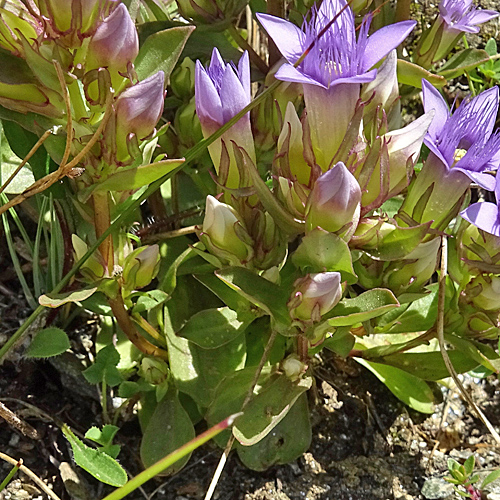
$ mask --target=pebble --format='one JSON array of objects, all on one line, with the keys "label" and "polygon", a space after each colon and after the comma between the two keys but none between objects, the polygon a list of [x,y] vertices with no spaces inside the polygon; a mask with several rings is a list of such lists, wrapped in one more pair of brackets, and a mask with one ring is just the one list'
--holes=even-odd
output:
[{"label": "pebble", "polygon": [[432,478],[425,481],[421,491],[422,495],[428,500],[435,500],[448,498],[450,496],[454,494],[454,490],[452,485],[441,478]]}]

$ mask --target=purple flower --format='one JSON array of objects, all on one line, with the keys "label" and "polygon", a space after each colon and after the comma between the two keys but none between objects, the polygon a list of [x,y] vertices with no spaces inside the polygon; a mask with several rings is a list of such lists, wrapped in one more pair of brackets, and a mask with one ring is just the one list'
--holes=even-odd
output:
[{"label": "purple flower", "polygon": [[480,229],[495,236],[500,237],[500,209],[499,205],[500,201],[500,177],[497,174],[494,192],[495,191],[496,203],[486,202],[479,202],[473,204],[461,212],[460,215],[469,222]]},{"label": "purple flower", "polygon": [[[233,64],[225,64],[218,50],[214,48],[209,68],[204,68],[200,61],[196,61],[195,78],[195,91],[196,111],[200,121],[204,137],[207,138],[249,104],[251,99],[249,57],[246,51],[242,56],[236,68]],[[218,174],[221,160],[222,145],[223,141],[231,158],[231,163],[226,184],[229,188],[239,188],[239,176],[237,166],[233,160],[232,141],[245,149],[251,159],[255,161],[254,143],[250,125],[250,118],[248,113],[230,129],[223,134],[222,138],[215,142],[208,148]]]},{"label": "purple flower", "polygon": [[[438,91],[427,82],[423,80],[424,111],[435,110],[435,115],[424,141],[431,151],[424,166],[414,182],[410,185],[407,197],[401,209],[417,221],[422,223],[433,220],[433,229],[444,229],[450,220],[457,215],[465,193],[472,180],[488,191],[495,189],[495,177],[484,172],[497,169],[500,161],[500,134],[493,131],[499,104],[499,93],[497,87],[490,89],[471,99],[464,100],[453,114]],[[425,208],[421,206],[425,199]]]},{"label": "purple flower", "polygon": [[496,170],[500,161],[500,134],[493,131],[499,104],[499,94],[498,87],[494,87],[471,99],[464,100],[452,115],[442,95],[426,80],[422,81],[424,109],[427,112],[434,108],[435,115],[424,141],[434,155],[438,157],[448,170],[452,169],[463,173],[486,190],[494,190],[494,178],[490,175],[482,173],[486,170]]},{"label": "purple flower", "polygon": [[439,14],[431,27],[422,34],[417,49],[414,54],[414,62],[426,68],[430,68],[433,64],[446,57],[456,44],[464,32],[469,33],[476,33],[480,31],[478,25],[488,21],[500,15],[497,11],[479,10],[472,5],[472,0],[442,0],[439,6]]},{"label": "purple flower", "polygon": [[[284,64],[275,75],[278,80],[302,83],[315,154],[318,162],[324,171],[328,168],[344,136],[359,98],[361,84],[374,80],[377,71],[372,67],[402,42],[416,24],[414,21],[406,21],[387,26],[369,36],[368,32],[371,20],[370,16],[365,17],[359,29],[359,35],[357,39],[353,12],[349,7],[345,8],[330,27],[318,39],[318,36],[328,24],[346,5],[345,0],[324,0],[319,8],[313,7],[311,22],[304,22],[302,30],[293,24],[280,18],[264,14],[256,15],[289,64]],[[297,68],[293,66],[312,44],[311,50]]]},{"label": "purple flower", "polygon": [[439,6],[440,15],[446,24],[448,30],[455,30],[457,36],[463,32],[474,33],[478,33],[479,29],[478,25],[488,21],[500,15],[499,12],[487,10],[479,10],[472,4],[472,0],[442,0]]}]

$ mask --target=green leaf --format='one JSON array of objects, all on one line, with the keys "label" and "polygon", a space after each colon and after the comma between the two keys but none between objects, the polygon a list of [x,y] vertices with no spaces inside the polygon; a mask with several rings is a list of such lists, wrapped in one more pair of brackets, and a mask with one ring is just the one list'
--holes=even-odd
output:
[{"label": "green leaf", "polygon": [[60,355],[70,348],[70,342],[68,336],[62,329],[52,327],[40,330],[31,343],[26,352],[27,357],[34,358],[45,358]]},{"label": "green leaf", "polygon": [[179,336],[187,339],[199,346],[205,349],[212,349],[220,347],[233,340],[244,332],[247,326],[257,317],[249,312],[246,314],[240,314],[226,306],[214,309],[208,309],[195,314],[187,322],[177,334]]},{"label": "green leaf", "polygon": [[87,286],[87,287],[74,291],[56,294],[45,294],[39,297],[39,304],[45,307],[57,308],[67,303],[74,302],[79,302],[83,301],[93,295],[98,289],[98,287],[92,286]]},{"label": "green leaf", "polygon": [[101,482],[117,487],[124,485],[127,481],[127,474],[119,464],[110,456],[102,451],[91,448],[85,445],[82,441],[77,438],[67,425],[63,425],[62,430],[63,433],[71,445],[75,462],[81,467]]},{"label": "green leaf", "polygon": [[[189,416],[180,403],[175,391],[171,389],[167,395],[158,404],[148,423],[142,438],[140,449],[141,459],[145,467],[149,467],[195,437],[195,431],[193,425]],[[179,471],[189,460],[190,453],[163,471],[161,475],[173,474]]]},{"label": "green leaf", "polygon": [[336,329],[333,335],[325,340],[320,346],[322,348],[326,348],[334,352],[341,357],[346,358],[354,346],[355,342],[355,338],[350,332],[350,327],[340,327]]},{"label": "green leaf", "polygon": [[434,87],[443,87],[447,83],[445,77],[431,73],[420,66],[405,60],[397,59],[397,77],[399,83],[409,85],[419,89],[421,89],[421,85],[422,79],[425,79],[431,83]]},{"label": "green leaf", "polygon": [[432,391],[426,382],[408,373],[397,368],[367,361],[359,358],[355,358],[357,362],[364,366],[377,376],[388,388],[394,395],[406,404],[417,411],[429,414],[434,412],[434,397]]},{"label": "green leaf", "polygon": [[186,26],[182,27],[176,27],[155,33],[149,36],[141,47],[138,55],[134,63],[135,69],[140,81],[141,81],[155,74],[160,70],[164,71],[166,84],[180,56],[188,38],[195,28],[194,26]]},{"label": "green leaf", "polygon": [[352,267],[351,253],[346,242],[336,235],[318,228],[305,235],[299,246],[292,256],[292,262],[303,271],[316,273],[321,272],[340,272],[343,281],[347,281],[349,285],[356,283],[358,279]]},{"label": "green leaf", "polygon": [[466,460],[463,465],[464,468],[467,475],[470,476],[473,472],[475,464],[475,458],[473,454],[471,454]]},{"label": "green leaf", "polygon": [[276,426],[284,418],[299,396],[309,389],[312,384],[312,377],[306,377],[297,381],[293,382],[284,375],[280,375],[265,386],[259,394],[252,399],[246,407],[242,416],[237,419],[233,428],[233,434],[240,444],[246,446],[250,446],[257,443],[271,432]]},{"label": "green leaf", "polygon": [[116,433],[119,429],[119,427],[112,425],[106,425],[103,426],[102,430],[96,427],[92,427],[85,433],[85,438],[92,440],[103,447],[98,450],[109,455],[113,458],[117,457],[120,451],[121,447],[120,445],[113,445],[112,442]]},{"label": "green leaf", "polygon": [[253,470],[259,471],[263,471],[274,465],[287,464],[300,457],[310,446],[312,435],[308,404],[307,403],[307,394],[302,394],[291,408],[283,420],[265,437],[253,446],[237,446],[237,452],[239,457],[245,466]]},{"label": "green leaf", "polygon": [[497,469],[486,476],[481,485],[481,489],[483,489],[488,485],[500,478],[500,469]]},{"label": "green leaf", "polygon": [[123,167],[117,170],[117,172],[109,176],[105,181],[92,185],[92,191],[121,191],[136,190],[157,180],[175,169],[184,162],[184,159],[166,159],[150,164],[133,167]]},{"label": "green leaf", "polygon": [[489,61],[489,55],[485,50],[472,48],[467,48],[453,55],[444,65],[440,67],[439,72],[440,75],[448,79],[456,78],[461,75],[466,71],[473,69],[486,62]]},{"label": "green leaf", "polygon": [[103,382],[112,387],[120,384],[123,379],[117,368],[117,366],[120,360],[120,355],[114,346],[115,345],[110,344],[99,351],[96,356],[94,363],[88,368],[82,372],[87,381],[91,384],[99,384]]},{"label": "green leaf", "polygon": [[327,321],[330,326],[349,326],[354,324],[363,322],[381,315],[393,308],[399,307],[399,303],[393,293],[389,289],[376,288],[363,293],[356,297],[351,299],[343,299],[326,315]]},{"label": "green leaf", "polygon": [[486,44],[485,49],[484,49],[490,57],[493,56],[497,55],[497,43],[495,39],[494,38],[490,38]]},{"label": "green leaf", "polygon": [[215,273],[222,281],[253,303],[261,308],[273,317],[275,321],[281,325],[288,326],[291,324],[291,318],[286,304],[289,298],[289,294],[281,287],[259,276],[250,270],[240,267],[232,267],[219,270]]}]

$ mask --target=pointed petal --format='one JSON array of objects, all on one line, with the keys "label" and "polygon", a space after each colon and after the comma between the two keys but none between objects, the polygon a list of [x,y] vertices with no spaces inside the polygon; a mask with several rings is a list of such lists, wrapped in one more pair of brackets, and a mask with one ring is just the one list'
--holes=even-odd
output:
[{"label": "pointed petal", "polygon": [[495,190],[494,190],[497,203],[497,206],[500,201],[500,176],[497,176],[495,180]]},{"label": "pointed petal", "polygon": [[316,85],[321,87],[326,88],[322,83],[304,74],[300,71],[290,64],[284,63],[278,70],[275,74],[275,78],[279,80],[299,83]]},{"label": "pointed petal", "polygon": [[329,29],[333,31],[342,30],[346,40],[349,40],[354,35],[355,27],[354,15],[351,9],[348,6],[339,16],[338,14],[346,4],[345,0],[326,0],[321,3],[315,18],[315,25],[316,33],[318,33],[333,19],[338,16],[332,25]]},{"label": "pointed petal", "polygon": [[478,122],[481,123],[480,128],[482,134],[484,134],[484,139],[489,138],[493,130],[496,120],[499,103],[499,90],[497,85],[477,95],[469,105],[473,105],[472,111],[478,110]]},{"label": "pointed petal", "polygon": [[[434,88],[430,83],[422,79],[423,103],[425,113],[433,109],[435,110],[434,118],[428,130],[428,136],[433,143],[436,141],[441,131],[444,127],[450,115],[450,111],[446,102],[437,89]],[[426,143],[428,146],[428,142],[426,139]]]},{"label": "pointed petal", "polygon": [[216,67],[223,68],[225,64],[223,59],[220,54],[217,48],[214,48],[212,54],[211,58],[210,65],[209,65],[211,69]]},{"label": "pointed petal", "polygon": [[266,14],[257,13],[256,16],[268,34],[273,40],[284,57],[293,64],[299,59],[306,47],[304,47],[305,41],[305,34],[295,25],[287,21],[277,17]]},{"label": "pointed petal", "polygon": [[250,72],[249,55],[247,51],[245,51],[239,61],[238,66],[238,75],[241,83],[244,89],[247,94],[249,99],[251,95],[250,80]]},{"label": "pointed petal", "polygon": [[454,170],[460,171],[467,175],[471,180],[477,184],[482,188],[489,191],[494,191],[495,187],[495,177],[489,174],[477,172],[455,167]]},{"label": "pointed petal", "polygon": [[368,37],[366,48],[362,60],[362,70],[366,71],[370,69],[393,49],[397,47],[408,35],[412,31],[416,24],[416,21],[404,21],[383,27]]},{"label": "pointed petal", "polygon": [[195,97],[196,111],[202,125],[203,127],[205,122],[217,123],[219,126],[223,124],[222,105],[219,95],[212,81],[200,61],[196,61],[195,78]]},{"label": "pointed petal", "polygon": [[499,210],[496,204],[485,202],[480,202],[474,204],[463,210],[460,214],[463,218],[480,229],[496,236],[500,236],[500,223]]},{"label": "pointed petal", "polygon": [[469,24],[478,25],[486,22],[499,16],[500,14],[499,12],[490,10],[476,10],[469,15]]},{"label": "pointed petal", "polygon": [[223,123],[226,123],[240,111],[249,104],[250,98],[246,93],[244,88],[233,68],[228,64],[226,67],[221,84],[222,107]]}]

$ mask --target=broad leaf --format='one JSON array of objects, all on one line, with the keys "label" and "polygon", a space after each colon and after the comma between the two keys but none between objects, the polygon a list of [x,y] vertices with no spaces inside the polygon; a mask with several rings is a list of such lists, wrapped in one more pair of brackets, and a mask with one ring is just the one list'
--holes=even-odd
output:
[{"label": "broad leaf", "polygon": [[100,350],[97,354],[94,362],[92,365],[82,372],[87,381],[91,384],[99,384],[103,382],[110,386],[115,386],[120,384],[123,379],[117,368],[117,366],[120,361],[120,355],[113,344],[110,344]]},{"label": "broad leaf", "polygon": [[[150,418],[142,438],[140,450],[141,459],[145,467],[151,466],[195,437],[195,433],[193,425],[190,418],[180,403],[177,395],[174,390],[170,390],[168,394],[159,402],[153,414]],[[184,457],[163,471],[161,475],[173,474],[179,471],[189,460],[190,454]]]},{"label": "broad leaf", "polygon": [[287,326],[291,324],[291,318],[286,304],[289,297],[285,290],[281,287],[257,275],[253,272],[247,269],[239,267],[232,267],[216,271],[216,275],[225,283],[238,292],[244,297],[267,312],[281,325]]},{"label": "broad leaf", "polygon": [[389,289],[376,288],[365,292],[354,298],[350,299],[344,299],[327,314],[327,321],[330,326],[347,326],[363,322],[381,315],[393,308],[399,307],[399,303],[393,293]]},{"label": "broad leaf", "polygon": [[233,340],[244,332],[246,328],[257,316],[249,312],[245,314],[240,314],[226,306],[214,309],[208,309],[195,314],[187,322],[177,334],[179,336],[187,339],[199,346],[205,349],[212,349],[220,347],[228,343]]},{"label": "broad leaf", "polygon": [[312,384],[312,377],[306,377],[298,381],[293,382],[284,375],[280,375],[266,385],[259,394],[252,399],[246,407],[242,416],[237,419],[233,428],[233,434],[240,444],[246,446],[250,446],[257,443],[271,432],[276,426],[284,418],[299,396],[309,389]]},{"label": "broad leaf", "polygon": [[186,26],[182,27],[176,27],[155,33],[149,36],[141,47],[138,55],[134,63],[135,69],[140,81],[141,81],[155,74],[161,70],[165,72],[165,81],[168,82],[169,77],[175,66],[190,35],[195,28],[194,26]]},{"label": "broad leaf", "polygon": [[84,288],[76,291],[74,291],[56,294],[44,294],[39,297],[39,304],[45,307],[57,308],[67,303],[74,302],[80,302],[87,299],[95,293],[98,289],[98,287],[92,286],[88,286]]},{"label": "broad leaf", "polygon": [[77,464],[101,482],[117,487],[124,485],[127,481],[127,474],[119,464],[109,455],[101,451],[87,446],[75,436],[68,426],[63,424],[62,431],[70,443],[73,453],[73,458]]},{"label": "broad leaf", "polygon": [[397,368],[367,361],[359,358],[354,358],[378,377],[396,397],[412,408],[420,412],[429,414],[434,412],[434,397],[432,391],[426,382],[408,373]]},{"label": "broad leaf", "polygon": [[274,465],[287,464],[300,457],[309,448],[311,441],[312,433],[306,394],[302,394],[295,403],[282,421],[265,437],[256,444],[252,446],[237,446],[237,452],[239,457],[245,466],[253,470],[263,471]]},{"label": "broad leaf", "polygon": [[466,71],[473,69],[486,62],[489,61],[489,55],[485,50],[472,48],[467,48],[453,55],[439,70],[439,74],[448,79],[456,78],[461,75]]},{"label": "broad leaf", "polygon": [[42,330],[37,333],[26,352],[26,357],[37,358],[45,358],[60,355],[70,348],[70,342],[66,333],[60,328],[51,327]]}]

